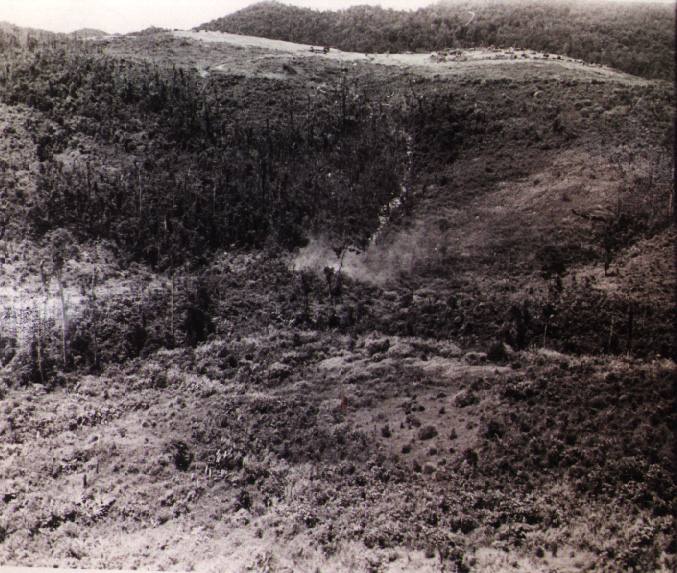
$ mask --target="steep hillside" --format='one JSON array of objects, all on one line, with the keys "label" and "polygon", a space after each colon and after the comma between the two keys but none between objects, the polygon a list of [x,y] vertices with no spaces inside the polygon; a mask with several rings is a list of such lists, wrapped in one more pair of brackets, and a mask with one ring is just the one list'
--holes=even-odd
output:
[{"label": "steep hillside", "polygon": [[674,569],[675,456],[673,299],[672,85],[532,50],[483,48],[414,54],[369,55],[216,32],[166,32],[150,29],[141,34],[74,41],[58,35],[40,41],[9,31],[0,59],[0,563],[18,565],[222,571],[584,571],[669,571]]},{"label": "steep hillside", "polygon": [[202,25],[196,29],[250,35],[362,52],[387,52],[422,51],[489,46],[524,48],[564,55],[594,63],[604,64],[643,77],[673,79],[674,27],[674,5],[669,3],[634,3],[546,2],[517,0],[509,2],[442,2],[414,11],[385,10],[379,7],[360,6],[334,12],[305,9],[277,2],[262,2]]}]

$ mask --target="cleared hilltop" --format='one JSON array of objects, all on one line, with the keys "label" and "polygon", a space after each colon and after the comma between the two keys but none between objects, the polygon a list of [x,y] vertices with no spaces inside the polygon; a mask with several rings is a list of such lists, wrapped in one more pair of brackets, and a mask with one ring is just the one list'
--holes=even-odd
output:
[{"label": "cleared hilltop", "polygon": [[346,51],[361,52],[379,52],[432,51],[451,48],[494,47],[504,48],[513,47],[560,54],[585,61],[607,65],[639,76],[667,79],[673,78],[674,30],[674,5],[670,3],[615,3],[611,6],[593,2],[545,2],[541,1],[471,2],[441,2],[413,11],[399,11],[370,6],[360,6],[338,11],[320,11],[274,2],[261,2],[234,13],[201,25],[197,29],[241,34],[322,46],[332,46]]}]

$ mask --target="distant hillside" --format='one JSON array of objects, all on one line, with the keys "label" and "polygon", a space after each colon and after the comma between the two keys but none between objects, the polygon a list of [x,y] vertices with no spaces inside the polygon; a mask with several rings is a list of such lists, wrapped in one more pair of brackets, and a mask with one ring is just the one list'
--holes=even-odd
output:
[{"label": "distant hillside", "polygon": [[54,33],[49,31],[25,27],[21,27],[5,21],[0,21],[0,32],[8,34],[10,33],[20,35],[32,34],[36,34],[42,36],[54,35]]},{"label": "distant hillside", "polygon": [[632,3],[607,5],[575,2],[553,4],[543,1],[501,2],[493,1],[483,2],[440,3],[412,12],[390,10],[369,6],[359,6],[339,11],[318,11],[290,6],[277,2],[263,2],[202,25],[198,29],[258,36],[310,44],[333,46],[348,51],[377,52],[427,51],[458,47],[462,48],[493,45],[499,47],[520,47],[561,54],[591,62],[607,65],[642,77],[669,79],[673,78],[674,28],[673,5]]},{"label": "distant hillside", "polygon": [[22,27],[17,26],[8,22],[0,21],[0,52],[10,48],[16,48],[30,46],[35,47],[36,43],[50,40],[61,35],[56,33],[44,30]]},{"label": "distant hillside", "polygon": [[87,28],[83,28],[70,33],[70,36],[76,38],[80,39],[87,38],[94,38],[106,36],[109,34],[104,31],[96,29]]},{"label": "distant hillside", "polygon": [[153,35],[169,31],[168,29],[154,26],[151,26],[144,29],[135,32],[131,32],[130,35],[135,36],[153,36]]}]

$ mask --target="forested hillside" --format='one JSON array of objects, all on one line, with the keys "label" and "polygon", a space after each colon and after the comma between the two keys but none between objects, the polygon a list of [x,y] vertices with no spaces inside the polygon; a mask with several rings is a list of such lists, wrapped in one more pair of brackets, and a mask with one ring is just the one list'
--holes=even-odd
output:
[{"label": "forested hillside", "polygon": [[[151,29],[123,36],[65,36],[3,26],[0,30],[0,563],[21,566],[202,571],[362,571],[431,573],[441,571],[673,571],[677,560],[675,541],[674,303],[673,91],[670,84],[531,50],[486,48],[448,52],[368,56],[229,34]],[[268,4],[240,14],[306,14],[308,27],[324,25],[323,15]],[[486,10],[437,9],[454,11],[467,31],[490,18]],[[361,8],[331,16],[426,17]],[[418,49],[409,26],[388,45]],[[663,62],[670,50],[662,49],[651,62]],[[550,7],[539,16],[554,25]]]},{"label": "forested hillside", "polygon": [[566,1],[554,3],[543,1],[516,0],[510,2],[488,1],[441,2],[415,11],[398,11],[369,6],[361,6],[339,11],[317,11],[274,2],[263,2],[202,25],[198,29],[259,36],[309,44],[332,46],[346,51],[379,52],[425,51],[486,46],[527,48],[567,56],[613,67],[629,73],[649,78],[671,79],[673,75],[674,25],[674,4],[579,2]]},{"label": "forested hillside", "polygon": [[[298,246],[319,227],[334,237],[337,248],[363,244],[378,226],[379,216],[398,192],[404,145],[398,123],[382,112],[383,97],[352,86],[344,78],[325,94],[297,101],[274,81],[244,81],[240,98],[266,110],[260,116],[229,97],[234,80],[217,76],[204,82],[195,70],[171,69],[112,58],[57,36],[43,43],[30,36],[23,52],[11,35],[0,39],[8,48],[0,59],[0,100],[10,105],[23,104],[42,112],[45,122],[36,122],[31,130],[41,164],[36,194],[26,200],[32,230],[40,235],[57,228],[67,228],[78,236],[112,240],[132,259],[163,268],[226,245],[260,246],[269,238],[286,247]],[[62,151],[82,138],[94,141],[96,146],[116,149],[114,158],[85,153],[64,165]],[[276,96],[260,97],[267,89]],[[11,181],[4,190],[11,196]]]}]

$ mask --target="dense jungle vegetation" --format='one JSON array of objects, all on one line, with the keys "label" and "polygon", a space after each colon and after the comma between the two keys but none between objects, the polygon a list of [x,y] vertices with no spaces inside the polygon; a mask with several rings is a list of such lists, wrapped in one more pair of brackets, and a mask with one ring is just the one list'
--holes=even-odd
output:
[{"label": "dense jungle vegetation", "polygon": [[522,48],[560,54],[590,62],[610,66],[632,74],[650,78],[672,79],[673,75],[674,31],[673,4],[569,2],[524,1],[512,2],[442,2],[414,11],[399,11],[370,6],[359,6],[339,11],[317,11],[274,2],[263,2],[202,25],[198,29],[258,36],[308,44],[332,46],[346,51],[373,52],[425,51],[488,46]]},{"label": "dense jungle vegetation", "polygon": [[[384,112],[382,96],[369,91],[342,74],[328,92],[299,101],[288,88],[277,81],[216,76],[204,81],[195,70],[171,69],[109,57],[80,43],[54,37],[45,43],[28,38],[28,50],[22,52],[9,34],[0,43],[15,48],[4,51],[0,74],[0,100],[10,105],[23,104],[35,109],[48,119],[30,127],[41,165],[37,193],[27,200],[32,231],[40,236],[53,229],[66,228],[81,238],[109,239],[118,244],[129,258],[163,268],[229,245],[260,246],[269,239],[284,247],[298,246],[310,232],[325,234],[338,251],[362,245],[376,229],[390,201],[399,194],[405,144],[400,123],[407,121],[402,113]],[[70,162],[55,158],[77,139],[88,139],[109,153],[84,153]],[[230,88],[237,84],[243,92],[241,101],[232,100]],[[266,108],[259,115],[247,104]]]},{"label": "dense jungle vegetation", "polygon": [[[504,79],[488,84],[474,78],[443,86],[418,78],[389,76],[385,70],[375,77],[337,64],[322,71],[320,88],[306,85],[306,79],[278,80],[263,75],[203,74],[195,67],[159,64],[106,51],[106,44],[9,30],[0,35],[0,103],[29,112],[19,135],[11,124],[3,129],[9,141],[25,138],[33,143],[26,159],[9,158],[0,174],[1,220],[4,237],[55,246],[52,263],[70,256],[58,248],[101,241],[116,248],[115,256],[124,267],[136,261],[169,278],[167,292],[158,297],[171,300],[167,313],[140,311],[118,322],[130,325],[128,349],[110,354],[136,356],[145,348],[205,339],[210,320],[190,319],[189,312],[215,312],[198,287],[180,290],[174,279],[176,273],[205,271],[217,251],[294,249],[317,237],[324,239],[339,261],[349,248],[363,249],[385,219],[411,224],[407,216],[430,191],[457,205],[468,182],[490,187],[497,177],[521,177],[525,170],[512,161],[514,150],[542,153],[584,139],[620,143],[634,138],[635,122],[650,126],[656,146],[668,146],[669,117],[664,106],[642,106],[642,101],[668,101],[665,86],[620,87],[610,93],[602,83],[527,80],[507,87]],[[625,172],[624,210],[602,223],[581,219],[591,229],[567,230],[573,236],[534,254],[529,238],[508,240],[505,252],[491,254],[489,276],[522,250],[526,263],[553,281],[554,294],[530,300],[537,313],[502,303],[498,315],[492,305],[476,304],[477,293],[467,294],[468,310],[460,311],[465,294],[443,295],[422,314],[389,309],[364,310],[362,286],[351,286],[356,304],[342,317],[335,307],[342,288],[338,277],[284,276],[294,287],[293,303],[276,312],[284,323],[296,320],[319,328],[378,329],[393,335],[464,336],[469,344],[501,337],[519,349],[546,335],[571,352],[671,350],[668,320],[653,320],[654,307],[629,304],[626,299],[591,306],[610,325],[603,341],[579,300],[594,293],[588,286],[561,287],[568,267],[603,259],[606,265],[638,237],[650,238],[666,228],[662,196],[665,150],[643,149],[658,162],[645,173]],[[453,290],[463,291],[464,261],[425,242],[422,258],[412,275],[425,284],[443,277]],[[510,151],[460,178],[450,175],[456,160],[501,145]],[[77,352],[92,366],[108,360],[92,336]],[[160,34],[157,39],[139,40],[144,50],[174,50],[183,41]],[[635,314],[652,327],[619,340],[617,324],[632,324]],[[608,113],[633,101],[640,118],[622,122]],[[103,332],[96,299],[90,300],[92,332]],[[321,313],[308,311],[314,292],[322,302]],[[446,223],[437,221],[429,242],[446,231]],[[540,93],[551,105],[526,103]],[[31,186],[20,186],[21,172],[30,173]],[[584,115],[601,118],[583,130]],[[60,335],[71,340],[76,355],[78,333]],[[211,289],[222,277],[205,277]],[[33,371],[32,379],[43,380],[44,372]],[[153,307],[148,296],[139,306]],[[593,108],[591,97],[604,104]]]}]

